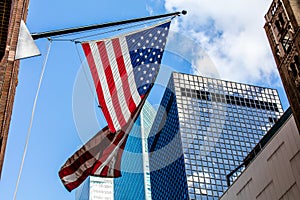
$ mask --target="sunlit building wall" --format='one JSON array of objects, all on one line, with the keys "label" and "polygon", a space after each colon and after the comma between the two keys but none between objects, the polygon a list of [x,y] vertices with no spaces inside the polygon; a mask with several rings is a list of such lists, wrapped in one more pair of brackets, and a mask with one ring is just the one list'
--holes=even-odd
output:
[{"label": "sunlit building wall", "polygon": [[[268,132],[264,140],[259,143],[249,155],[251,161],[243,172],[222,196],[220,200],[256,199],[259,200],[298,200],[300,196],[300,136],[296,126],[295,119],[290,109],[288,109],[280,119]],[[261,144],[266,143],[265,146]]]}]

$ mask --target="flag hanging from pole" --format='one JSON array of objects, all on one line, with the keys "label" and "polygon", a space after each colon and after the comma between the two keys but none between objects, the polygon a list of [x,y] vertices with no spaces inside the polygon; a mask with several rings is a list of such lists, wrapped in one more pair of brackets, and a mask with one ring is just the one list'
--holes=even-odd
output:
[{"label": "flag hanging from pole", "polygon": [[154,83],[159,70],[165,46],[170,24],[170,21],[126,35],[99,41],[93,41],[81,43],[88,62],[96,89],[98,100],[108,124],[109,125],[99,132],[89,141],[69,158],[59,171],[59,175],[65,187],[70,191],[77,187],[90,175],[106,177],[117,177],[121,176],[120,166],[122,153],[124,148],[130,131],[143,106],[146,99]]},{"label": "flag hanging from pole", "polygon": [[120,167],[122,154],[130,131],[142,108],[146,99],[144,98],[129,122],[120,130],[114,133],[110,132],[107,126],[100,131],[91,139],[70,157],[61,168],[59,172],[59,176],[64,185],[68,191],[71,191],[77,187],[90,175],[105,177],[120,177],[121,175]]},{"label": "flag hanging from pole", "polygon": [[[126,137],[123,131],[115,133],[111,133],[108,129],[108,127],[106,127],[100,131],[89,141],[70,157],[66,162],[61,168],[59,172],[59,176],[64,185],[68,191],[72,191],[73,189],[77,187],[90,175],[95,175],[109,177],[120,177],[120,163],[115,162],[118,157],[120,157],[123,151],[125,142],[127,139],[127,134]],[[112,155],[111,159],[108,155]],[[107,165],[103,164],[105,161]],[[112,167],[109,169],[107,168]]]},{"label": "flag hanging from pole", "polygon": [[131,114],[134,112],[144,97],[150,90],[156,78],[160,66],[169,29],[170,21],[132,33],[114,38],[98,41],[93,41],[82,43],[82,46],[89,65],[95,86],[99,102],[110,131],[115,132],[123,127],[130,119]]}]

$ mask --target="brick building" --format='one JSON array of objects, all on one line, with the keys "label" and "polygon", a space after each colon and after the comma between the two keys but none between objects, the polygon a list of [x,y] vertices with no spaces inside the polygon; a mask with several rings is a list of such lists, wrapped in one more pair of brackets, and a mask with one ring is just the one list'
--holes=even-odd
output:
[{"label": "brick building", "polygon": [[5,0],[0,2],[0,60],[1,58],[0,67],[0,176],[2,170],[5,152],[9,129],[14,99],[16,88],[18,81],[19,61],[15,61],[14,56],[15,58],[16,48],[18,38],[21,19],[26,20],[28,5],[30,0]]},{"label": "brick building", "polygon": [[300,130],[300,57],[300,26],[300,0],[273,0],[273,1],[265,17],[266,23],[264,27],[279,71],[287,96],[291,107],[294,114],[295,119],[299,132]]}]

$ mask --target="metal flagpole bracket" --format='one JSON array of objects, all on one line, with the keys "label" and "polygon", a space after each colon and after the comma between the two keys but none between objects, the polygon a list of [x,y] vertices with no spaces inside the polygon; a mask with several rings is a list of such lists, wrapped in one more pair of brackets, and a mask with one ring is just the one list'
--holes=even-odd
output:
[{"label": "metal flagpole bracket", "polygon": [[180,11],[182,12],[177,12],[166,14],[159,15],[153,16],[148,17],[138,18],[127,20],[115,22],[111,22],[103,24],[92,25],[88,26],[84,26],[75,28],[71,28],[58,30],[43,32],[39,33],[35,33],[31,34],[32,38],[35,40],[37,39],[49,37],[63,35],[74,33],[97,29],[109,27],[121,25],[138,22],[156,19],[163,18],[171,16],[175,16],[186,15],[188,11],[184,10]]}]

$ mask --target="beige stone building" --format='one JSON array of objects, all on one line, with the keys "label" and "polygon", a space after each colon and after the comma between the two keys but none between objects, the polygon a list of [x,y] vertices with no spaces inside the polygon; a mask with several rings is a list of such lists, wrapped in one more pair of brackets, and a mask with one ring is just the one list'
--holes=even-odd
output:
[{"label": "beige stone building", "polygon": [[248,166],[238,178],[221,197],[221,200],[298,200],[300,197],[300,136],[296,126],[295,119],[290,109],[289,108],[276,124],[270,130],[257,146],[253,150],[245,160],[244,163]]}]

